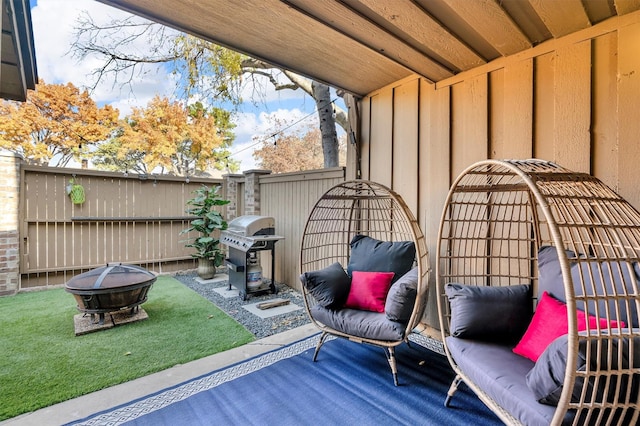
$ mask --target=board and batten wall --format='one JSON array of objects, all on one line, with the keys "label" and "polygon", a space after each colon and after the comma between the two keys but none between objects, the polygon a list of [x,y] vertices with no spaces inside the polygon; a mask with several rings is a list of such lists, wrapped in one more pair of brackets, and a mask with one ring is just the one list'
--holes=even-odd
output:
[{"label": "board and batten wall", "polygon": [[426,237],[431,258],[430,301],[424,320],[428,325],[438,328],[435,292],[435,257],[438,228],[443,207],[450,185],[461,172],[475,162],[485,159],[515,159],[538,158],[555,162],[572,170],[593,174],[628,200],[636,209],[640,207],[640,11],[610,19],[592,27],[542,44],[513,56],[500,59],[434,84],[417,76],[408,78],[370,94],[361,100],[361,130],[360,158],[362,177],[390,186],[403,197],[415,215]]}]

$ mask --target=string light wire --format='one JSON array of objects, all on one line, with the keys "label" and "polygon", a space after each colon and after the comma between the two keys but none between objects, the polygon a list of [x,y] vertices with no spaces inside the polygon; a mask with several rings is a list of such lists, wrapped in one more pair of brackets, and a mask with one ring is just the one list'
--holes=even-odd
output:
[{"label": "string light wire", "polygon": [[[276,138],[277,136],[282,134],[286,131],[290,129],[301,122],[316,114],[316,111],[314,111],[283,128],[267,137],[266,139]],[[242,152],[252,148],[264,142],[261,140],[257,142],[232,153],[225,157],[227,159]],[[331,100],[325,105],[321,105],[318,109],[323,108],[334,103],[338,99],[335,98]],[[278,142],[274,141],[274,145]]]}]

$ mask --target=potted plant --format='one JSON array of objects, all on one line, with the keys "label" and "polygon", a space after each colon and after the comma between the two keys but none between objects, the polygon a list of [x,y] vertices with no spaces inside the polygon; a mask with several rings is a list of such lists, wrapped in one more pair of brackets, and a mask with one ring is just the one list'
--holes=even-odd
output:
[{"label": "potted plant", "polygon": [[187,229],[182,230],[180,234],[185,234],[194,231],[200,235],[186,241],[185,246],[194,248],[196,252],[191,255],[198,260],[198,276],[204,279],[213,278],[217,267],[222,265],[224,260],[224,254],[220,248],[219,231],[227,229],[227,223],[220,212],[215,208],[228,204],[229,200],[224,200],[218,193],[219,187],[210,187],[203,185],[193,192],[195,197],[187,201],[188,208],[185,213],[195,217],[191,220],[190,225]]}]

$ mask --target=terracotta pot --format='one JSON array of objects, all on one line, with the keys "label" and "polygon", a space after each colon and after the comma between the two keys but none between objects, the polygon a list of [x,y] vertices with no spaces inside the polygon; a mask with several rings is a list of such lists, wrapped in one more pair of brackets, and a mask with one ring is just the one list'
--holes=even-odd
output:
[{"label": "terracotta pot", "polygon": [[198,266],[197,271],[198,276],[203,279],[210,279],[214,277],[216,272],[216,268],[212,259],[208,259],[200,258],[198,262]]}]

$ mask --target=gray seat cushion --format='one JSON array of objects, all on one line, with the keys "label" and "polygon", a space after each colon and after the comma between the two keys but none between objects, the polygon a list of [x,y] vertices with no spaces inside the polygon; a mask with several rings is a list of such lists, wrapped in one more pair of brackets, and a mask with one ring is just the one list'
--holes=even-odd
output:
[{"label": "gray seat cushion", "polygon": [[380,313],[346,308],[338,310],[333,310],[324,308],[319,305],[315,305],[310,311],[313,318],[329,327],[341,332],[358,337],[387,341],[397,341],[403,339],[406,325],[400,322],[392,321],[388,319],[385,313]]},{"label": "gray seat cushion", "polygon": [[[450,336],[446,338],[447,346],[456,363],[467,376],[497,403],[525,425],[532,426],[545,426],[549,425],[555,411],[555,407],[541,404],[537,401],[526,382],[526,376],[535,364],[530,360],[513,353],[510,346],[493,343],[462,339]],[[456,401],[454,396],[452,404]]]}]

